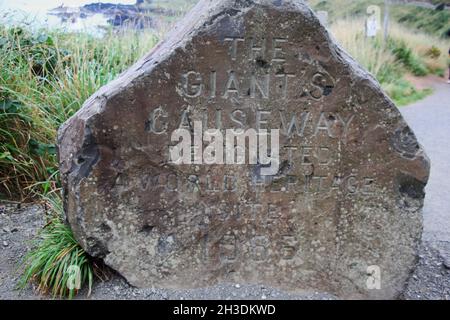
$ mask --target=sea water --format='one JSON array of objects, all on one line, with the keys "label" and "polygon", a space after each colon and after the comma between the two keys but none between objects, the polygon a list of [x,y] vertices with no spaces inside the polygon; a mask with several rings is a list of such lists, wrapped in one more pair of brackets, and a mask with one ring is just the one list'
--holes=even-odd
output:
[{"label": "sea water", "polygon": [[109,17],[99,14],[90,15],[85,18],[69,19],[64,21],[59,17],[53,14],[50,14],[49,10],[54,9],[61,6],[77,8],[87,4],[100,2],[104,3],[123,4],[135,4],[137,0],[110,0],[106,1],[92,0],[0,0],[0,24],[13,25],[26,25],[33,29],[36,29],[44,27],[52,29],[60,29],[69,32],[87,32],[96,35],[100,35],[105,28],[109,26],[108,21]]}]

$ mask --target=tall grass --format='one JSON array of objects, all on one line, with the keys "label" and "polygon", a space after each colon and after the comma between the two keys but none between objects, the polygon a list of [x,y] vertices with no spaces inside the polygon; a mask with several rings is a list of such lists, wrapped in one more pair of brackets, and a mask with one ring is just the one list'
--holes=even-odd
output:
[{"label": "tall grass", "polygon": [[364,19],[343,19],[332,24],[330,30],[339,43],[362,65],[378,79],[384,89],[397,105],[402,106],[420,99],[431,93],[431,89],[418,90],[403,77],[408,73],[418,76],[424,76],[428,74],[435,74],[443,76],[447,66],[447,55],[446,42],[441,38],[408,29],[396,23],[391,23],[388,40],[385,42],[381,33],[375,38],[366,38],[364,28]]},{"label": "tall grass", "polygon": [[400,67],[397,62],[395,57],[389,49],[382,45],[382,41],[381,37],[375,38],[366,38],[364,30],[364,21],[360,19],[349,19],[347,20],[339,20],[331,26],[331,32],[340,44],[350,53],[352,57],[362,65],[378,79],[382,82],[389,81],[391,76],[393,78],[397,78],[400,72]]},{"label": "tall grass", "polygon": [[51,214],[46,225],[33,243],[33,248],[24,258],[20,267],[23,275],[18,284],[22,287],[31,282],[35,283],[39,292],[50,294],[54,297],[74,297],[82,286],[87,286],[90,293],[95,276],[102,278],[101,270],[77,242],[69,226],[65,223],[63,209],[61,205],[59,175],[56,156],[56,135],[58,127],[78,110],[87,98],[101,87],[115,78],[151,49],[161,36],[153,31],[136,32],[135,30],[109,31],[102,39],[86,34],[70,34],[58,31],[42,30],[38,31],[17,27],[5,27],[0,24],[0,54],[2,66],[0,70],[0,199],[4,198],[22,201],[38,199],[50,206]]},{"label": "tall grass", "polygon": [[430,73],[434,73],[443,76],[443,72],[447,69],[448,57],[448,52],[450,45],[450,40],[430,35],[423,32],[419,32],[409,29],[402,25],[398,24],[393,24],[389,30],[390,37],[398,41],[402,41],[407,44],[408,47],[416,57],[424,63]]},{"label": "tall grass", "polygon": [[44,193],[58,185],[55,147],[56,131],[61,124],[78,110],[86,99],[102,86],[110,82],[156,44],[159,36],[152,32],[137,33],[130,30],[119,33],[110,32],[102,39],[84,34],[67,34],[60,32],[51,32],[44,30],[34,33],[21,28],[8,28],[0,26],[0,55],[2,62],[0,75],[0,198],[12,198],[24,201],[39,193]]}]

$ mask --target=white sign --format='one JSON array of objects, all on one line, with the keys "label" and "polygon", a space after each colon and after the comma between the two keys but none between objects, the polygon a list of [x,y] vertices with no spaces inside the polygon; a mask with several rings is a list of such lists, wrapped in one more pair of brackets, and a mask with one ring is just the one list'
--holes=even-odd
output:
[{"label": "white sign", "polygon": [[375,5],[372,5],[367,8],[367,12],[368,16],[366,20],[366,36],[369,37],[376,37],[376,36],[378,32],[381,28],[381,11],[380,7]]},{"label": "white sign", "polygon": [[367,289],[372,290],[380,290],[381,288],[381,271],[380,267],[376,265],[372,265],[372,266],[367,267],[367,275],[368,277],[366,283]]}]

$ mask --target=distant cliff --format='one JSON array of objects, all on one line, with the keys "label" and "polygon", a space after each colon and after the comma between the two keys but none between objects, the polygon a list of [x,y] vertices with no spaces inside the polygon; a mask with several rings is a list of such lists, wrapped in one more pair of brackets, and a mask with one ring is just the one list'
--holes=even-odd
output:
[{"label": "distant cliff", "polygon": [[160,9],[156,10],[151,8],[152,0],[139,0],[133,5],[105,3],[92,3],[76,8],[66,7],[62,6],[54,9],[49,12],[51,14],[60,17],[64,22],[69,21],[75,21],[79,19],[85,19],[96,14],[102,14],[108,19],[108,23],[115,27],[124,26],[141,29],[155,26],[151,14],[157,11],[161,14]]},{"label": "distant cliff", "polygon": [[136,13],[141,11],[138,5],[139,4],[133,5],[116,4],[106,3],[91,3],[93,4],[88,4],[81,7],[80,10],[82,11],[94,13],[109,14],[113,13],[118,12]]}]

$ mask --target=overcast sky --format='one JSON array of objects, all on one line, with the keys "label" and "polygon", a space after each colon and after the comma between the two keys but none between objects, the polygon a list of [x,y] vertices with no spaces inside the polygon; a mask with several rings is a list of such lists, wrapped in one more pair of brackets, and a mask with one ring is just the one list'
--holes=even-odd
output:
[{"label": "overcast sky", "polygon": [[87,4],[100,2],[109,3],[136,4],[136,0],[109,0],[105,1],[93,0],[11,0],[0,0],[0,9],[18,9],[26,11],[32,13],[45,12],[49,9],[51,9],[59,6],[64,3],[64,6],[77,7]]}]

